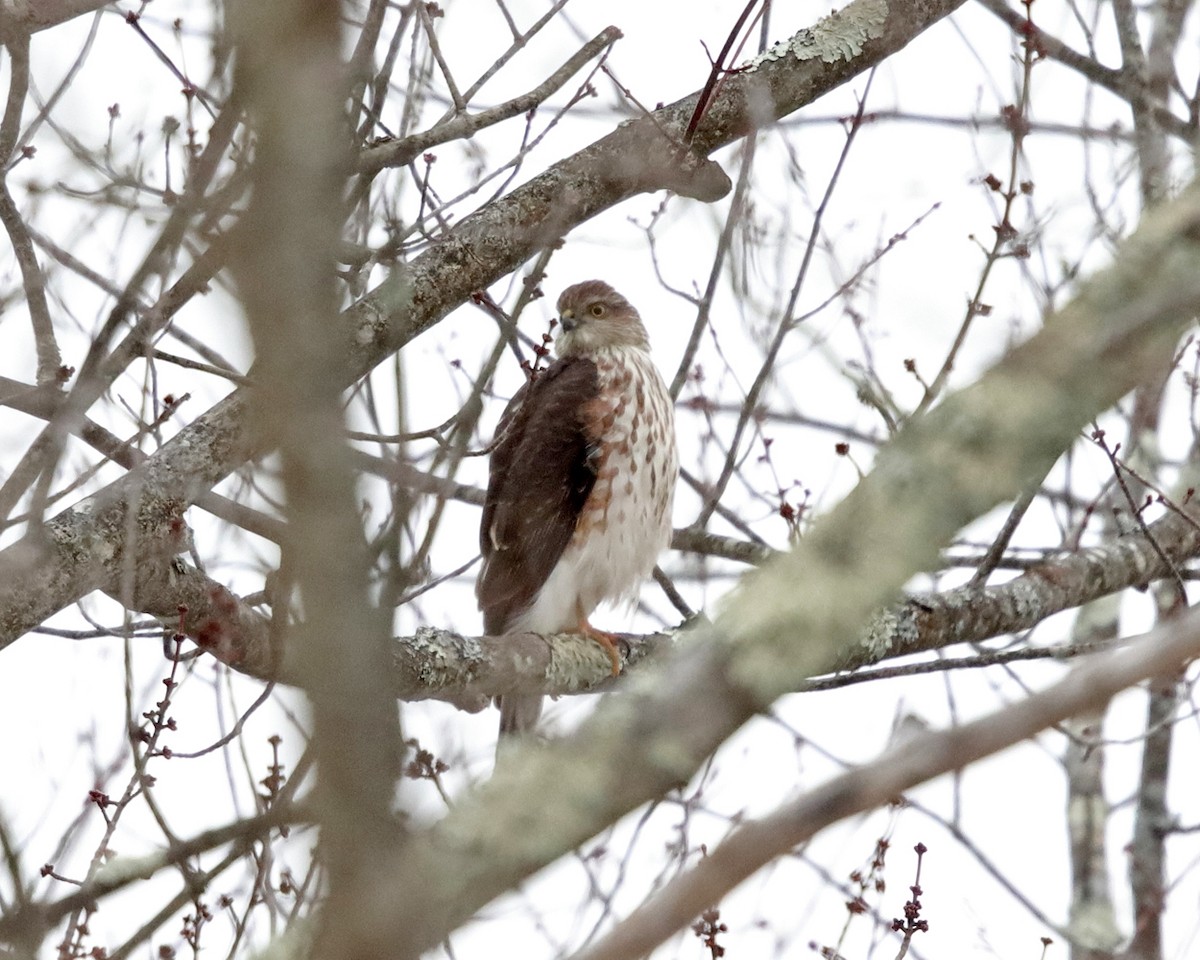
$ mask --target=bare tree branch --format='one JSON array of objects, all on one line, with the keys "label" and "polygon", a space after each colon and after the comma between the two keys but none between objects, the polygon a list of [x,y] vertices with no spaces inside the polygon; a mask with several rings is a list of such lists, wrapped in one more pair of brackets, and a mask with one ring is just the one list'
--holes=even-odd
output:
[{"label": "bare tree branch", "polygon": [[[1136,534],[1040,563],[1027,572],[1000,585],[972,586],[916,595],[875,614],[837,664],[838,670],[853,670],[886,660],[1025,631],[1053,614],[1171,575],[1175,567],[1200,554],[1200,528],[1192,518],[1196,508],[1184,514],[1172,512],[1149,526],[1150,539]],[[540,692],[554,697],[614,689],[610,662],[597,645],[575,634],[472,637],[431,627],[393,641],[390,689],[401,700],[444,699],[472,712],[485,706],[489,698],[502,693]],[[156,577],[138,581],[132,607],[174,624],[180,605],[187,608],[182,621],[184,631],[203,648],[233,668],[265,680],[296,684],[301,680],[288,656],[287,633],[272,629],[270,620],[191,565],[177,560]],[[664,654],[682,635],[682,631],[624,637],[623,660],[627,671]],[[677,549],[687,549],[683,531],[676,531]]]},{"label": "bare tree branch", "polygon": [[369,590],[370,561],[358,511],[354,471],[348,455],[341,392],[347,378],[336,319],[335,256],[343,220],[341,191],[352,138],[343,114],[348,87],[341,60],[341,4],[303,0],[242,0],[232,11],[231,22],[238,49],[237,88],[252,110],[257,134],[251,203],[239,225],[235,263],[258,358],[252,391],[254,414],[272,445],[279,448],[289,530],[282,557],[289,581],[281,584],[278,606],[286,609],[293,582],[306,617],[290,636],[289,654],[311,703],[318,781],[314,799],[321,827],[322,860],[328,873],[328,903],[320,915],[319,952],[329,957],[352,956],[345,946],[359,887],[370,883],[376,858],[398,840],[391,814],[402,751],[397,709],[387,682],[389,615],[374,603]]},{"label": "bare tree branch", "polygon": [[1066,678],[1018,703],[958,727],[919,734],[873,760],[834,779],[764,818],[745,824],[686,873],[680,875],[597,943],[575,954],[572,960],[616,960],[645,954],[696,917],[757,870],[841,819],[881,806],[904,791],[1014,745],[1075,714],[1103,707],[1117,692],[1158,674],[1174,672],[1180,665],[1200,655],[1200,615],[1195,614],[1145,635],[1126,650],[1098,657],[1075,668]]},{"label": "bare tree branch", "polygon": [[1200,554],[1200,527],[1194,506],[1185,514],[1170,512],[1149,527],[1149,536],[1132,533],[1094,547],[1039,563],[1025,573],[1003,584],[980,587],[970,585],[936,594],[919,594],[876,615],[862,638],[860,649],[848,653],[847,667],[863,666],[880,657],[890,657],[937,649],[959,642],[975,642],[999,635],[1030,629],[1049,616],[1130,587],[1142,587],[1160,578],[1174,575],[1175,566]]},{"label": "bare tree branch", "polygon": [[525,94],[475,114],[461,113],[419,134],[368,148],[360,155],[359,164],[361,172],[370,174],[386,168],[405,165],[432,147],[454,140],[469,137],[490,126],[536,108],[560,88],[588,62],[621,39],[621,32],[611,25],[590,41],[542,83]]},{"label": "bare tree branch", "polygon": [[[1092,82],[1134,105],[1145,97],[1145,92],[1138,84],[1134,75],[1123,70],[1104,66],[1095,60],[1074,50],[1052,35],[1035,27],[1034,36],[1037,44],[1050,57],[1073,69]],[[1146,105],[1162,128],[1176,138],[1189,141],[1195,136],[1194,124],[1176,117],[1164,101]],[[1025,15],[1008,6],[1005,0],[979,0],[982,6],[1007,24],[1019,35],[1025,30]]]},{"label": "bare tree branch", "polygon": [[816,673],[831,668],[874,609],[894,595],[912,574],[936,560],[937,550],[964,524],[1044,474],[1085,423],[1143,380],[1189,321],[1200,287],[1200,186],[1194,185],[1174,205],[1152,212],[1107,270],[1083,285],[1077,298],[979,380],[908,426],[882,451],[872,474],[816,525],[793,552],[746,576],[712,626],[698,625],[678,653],[622,697],[607,698],[579,733],[501,766],[487,786],[460,802],[435,829],[411,837],[362,908],[357,950],[368,953],[405,944],[405,956],[417,956],[498,894],[635,807],[690,777],[709,754],[745,720]]},{"label": "bare tree branch", "polygon": [[31,0],[6,0],[0,8],[0,42],[6,45],[16,42],[18,38],[53,27],[82,15],[94,12],[110,4],[111,0]]},{"label": "bare tree branch", "polygon": [[34,249],[33,241],[9,189],[8,173],[21,125],[22,111],[29,84],[29,41],[27,35],[8,41],[10,81],[3,121],[0,125],[0,164],[3,168],[3,176],[0,180],[0,219],[8,235],[21,270],[38,359],[36,379],[39,384],[53,383],[62,379],[62,363],[60,350],[55,337],[45,290],[45,279]]}]

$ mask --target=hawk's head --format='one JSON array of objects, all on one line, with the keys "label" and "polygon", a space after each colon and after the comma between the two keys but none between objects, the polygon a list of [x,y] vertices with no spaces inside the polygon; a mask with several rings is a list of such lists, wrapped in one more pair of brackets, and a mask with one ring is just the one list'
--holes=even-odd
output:
[{"label": "hawk's head", "polygon": [[561,293],[557,304],[563,332],[555,344],[559,356],[587,354],[609,347],[633,347],[648,348],[648,338],[642,322],[636,310],[625,298],[606,283],[596,280],[589,280],[569,287]]}]

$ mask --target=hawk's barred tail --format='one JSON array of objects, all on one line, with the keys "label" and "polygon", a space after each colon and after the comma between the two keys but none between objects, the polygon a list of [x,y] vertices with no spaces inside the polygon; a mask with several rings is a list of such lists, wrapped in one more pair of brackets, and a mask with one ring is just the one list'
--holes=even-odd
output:
[{"label": "hawk's barred tail", "polygon": [[536,726],[541,714],[543,697],[539,695],[509,695],[497,698],[497,703],[500,709],[500,739],[497,745],[497,759],[516,736],[531,732]]}]

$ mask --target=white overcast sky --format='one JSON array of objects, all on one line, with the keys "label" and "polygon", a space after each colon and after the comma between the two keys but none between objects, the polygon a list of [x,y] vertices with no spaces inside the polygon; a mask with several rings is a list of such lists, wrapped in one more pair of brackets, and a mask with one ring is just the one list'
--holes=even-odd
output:
[{"label": "white overcast sky", "polygon": [[[911,356],[927,376],[937,369],[973,289],[992,222],[991,200],[977,180],[989,171],[1004,177],[1010,146],[1004,132],[930,123],[880,122],[861,131],[824,223],[838,265],[823,257],[801,299],[800,313],[816,305],[887,238],[929,214],[886,258],[854,305],[863,313],[878,366],[904,403],[918,398],[901,362]],[[730,957],[810,956],[809,942],[834,943],[845,917],[836,884],[869,861],[881,830],[893,829],[883,915],[901,915],[918,840],[929,847],[921,880],[931,930],[914,948],[930,960],[1036,959],[1046,930],[936,823],[912,809],[860,818],[823,833],[797,857],[775,864],[722,904]],[[135,642],[128,666],[121,642],[31,636],[3,651],[0,670],[0,811],[23,847],[26,870],[56,858],[53,846],[92,786],[124,782],[93,764],[120,766],[126,682],[149,704],[165,668],[155,642]],[[993,671],[928,677],[789,699],[778,707],[782,724],[759,720],[723,749],[688,832],[689,845],[717,844],[737,816],[760,814],[849,764],[868,761],[885,746],[896,713],[909,710],[938,725],[979,715],[1060,674],[1057,667],[1032,664],[1013,676]],[[731,402],[753,377],[762,353],[746,329],[765,328],[800,261],[813,206],[826,184],[844,137],[840,124],[810,121],[849,114],[867,84],[862,76],[760,138],[755,203],[766,220],[787,227],[795,241],[766,249],[753,265],[761,295],[741,303],[724,287],[714,312],[720,346],[707,341],[701,360]],[[962,829],[1051,919],[1063,922],[1068,898],[1062,739],[1051,734],[912,794],[945,818],[960,808]],[[525,91],[609,23],[624,31],[608,63],[644,105],[671,101],[703,86],[709,50],[718,50],[743,3],[573,0],[565,19],[551,26],[479,95],[480,107]],[[969,4],[877,70],[867,109],[951,118],[992,117],[1014,97],[1014,44],[993,17]],[[129,163],[141,131],[148,180],[161,182],[162,117],[182,117],[178,84],[118,15],[102,21],[93,52],[52,115],[92,150],[104,146],[111,104],[121,104],[113,135],[119,163]],[[539,335],[561,287],[594,275],[618,285],[647,320],[656,359],[668,378],[674,373],[694,315],[689,305],[659,284],[643,231],[664,197],[637,196],[576,229],[552,264],[544,299],[525,314],[526,332]],[[552,957],[579,941],[599,916],[576,906],[585,894],[581,865],[557,866],[487,912],[508,919],[475,927],[454,940],[458,960],[488,956]],[[1109,252],[1093,237],[1078,139],[1037,132],[1026,143],[1026,161],[1037,188],[1018,220],[1039,223],[1046,259],[1028,268],[1053,270],[1055,258],[1101,267]],[[859,353],[846,314],[836,305],[807,323],[783,351],[788,377],[771,395],[775,404],[883,435],[878,418],[856,401],[842,361]],[[436,424],[454,412],[468,382],[445,363],[460,358],[470,371],[491,348],[494,326],[468,305],[404,351],[409,430]],[[137,214],[125,223],[49,194],[31,202],[36,226],[102,273],[126,278],[153,232]],[[244,793],[232,804],[224,753],[158,767],[158,794],[184,836],[253,808]],[[666,283],[687,290],[704,284],[724,209],[675,198],[655,233],[658,266]],[[466,715],[437,704],[404,709],[405,729],[459,762],[447,779],[457,788],[488,771],[497,714]],[[178,751],[210,744],[259,690],[203,663],[180,691]],[[999,267],[985,298],[995,308],[954,375],[963,384],[1041,321],[1037,306],[1009,261]],[[779,475],[811,489],[817,509],[829,507],[856,482],[854,465],[834,456],[829,433],[780,429],[771,453]],[[438,34],[452,70],[470,80],[505,48],[508,34],[491,0],[446,0]],[[259,589],[271,549],[221,531],[213,518],[194,509],[189,516],[214,576],[243,592]],[[618,97],[605,77],[595,79],[599,97],[579,116],[557,126],[521,170],[518,183],[612,129]],[[249,338],[229,290],[217,289],[182,312],[178,322],[245,366],[252,356]],[[681,819],[678,808],[664,804],[631,850],[628,881],[611,904],[623,916],[664,867],[664,845]],[[65,359],[77,367],[110,302],[92,287],[58,276]],[[471,574],[437,589],[397,617],[399,634],[423,622],[477,633]],[[1034,71],[1033,119],[1078,125],[1087,92],[1075,75],[1048,63]],[[11,180],[92,189],[100,181],[76,165],[54,132],[44,125],[33,139],[39,151]],[[145,10],[145,27],[167,50],[179,51],[168,25],[183,16],[188,64],[205,63],[205,4],[157,0]],[[33,38],[34,77],[43,98],[55,87],[87,38],[87,18]],[[248,722],[244,739],[252,764],[265,768],[268,736],[279,731],[294,758],[303,699],[285,692]],[[450,571],[475,554],[476,509],[453,504],[433,556],[433,574]],[[23,309],[0,315],[0,374],[33,380],[32,343]],[[644,612],[607,611],[598,622],[616,629],[650,628],[674,616],[657,587],[649,586]],[[195,416],[222,395],[209,379],[164,367],[163,392],[193,391],[186,416]],[[467,148],[455,143],[436,149],[435,182],[444,197],[470,176]],[[1112,801],[1128,798],[1141,748],[1132,743],[1111,749],[1108,773]],[[818,3],[775,3],[772,36],[780,40],[828,11]],[[894,956],[894,944],[859,920],[842,950],[846,957]],[[7,472],[28,442],[30,424],[0,416],[0,466]],[[519,120],[477,138],[492,159],[507,157],[522,133]],[[1194,921],[1186,911],[1168,911],[1176,957],[1195,949]],[[1114,737],[1135,737],[1142,698],[1135,692],[1114,711]],[[136,892],[98,914],[94,930],[126,929],[122,911],[145,910]],[[692,604],[712,609],[732,580],[681,583]],[[81,875],[101,824],[94,813],[64,871]],[[1089,123],[1097,128],[1128,117],[1107,95],[1093,92]],[[1040,0],[1034,14],[1051,31],[1074,38],[1068,11]],[[441,807],[428,784],[404,784],[409,806],[431,818]],[[119,835],[117,852],[135,854],[158,835],[150,822]],[[692,465],[701,454],[698,421],[680,416],[683,462]],[[762,535],[782,547],[787,531],[752,501],[746,508]],[[1113,857],[1129,831],[1127,805],[1112,817]],[[551,721],[573,724],[587,704],[554,704]],[[528,24],[546,4],[511,0],[513,17]],[[1071,621],[1063,616],[1038,630],[1043,644],[1062,638]],[[120,619],[113,604],[93,597],[86,609],[109,624]],[[701,944],[687,936],[661,956],[701,957]],[[113,393],[135,405],[144,383],[126,376]],[[786,185],[788,163],[799,164],[810,201]],[[681,491],[675,525],[691,522],[697,501]],[[630,842],[632,819],[603,840],[614,850]],[[1110,30],[1102,29],[1099,59],[1117,63]],[[533,932],[522,896],[544,913],[545,929]],[[1097,149],[1092,160],[1102,183],[1113,152]],[[1050,528],[1021,534],[1038,546],[1058,540]],[[460,479],[482,483],[483,459],[470,462]],[[73,609],[53,619],[59,627],[87,626]],[[1147,622],[1148,601],[1127,616],[1128,630]],[[131,428],[110,403],[107,423],[120,434]],[[510,364],[497,387],[514,390],[521,373]],[[1180,795],[1183,817],[1199,818],[1195,796]],[[732,175],[737,160],[733,148],[715,157]],[[690,560],[673,556],[663,565],[686,573]],[[1192,878],[1171,896],[1196,899]],[[855,460],[868,468],[872,452],[858,445]],[[1195,750],[1194,720],[1179,739]],[[1129,186],[1118,199],[1134,217]],[[798,750],[791,730],[812,742]]]}]

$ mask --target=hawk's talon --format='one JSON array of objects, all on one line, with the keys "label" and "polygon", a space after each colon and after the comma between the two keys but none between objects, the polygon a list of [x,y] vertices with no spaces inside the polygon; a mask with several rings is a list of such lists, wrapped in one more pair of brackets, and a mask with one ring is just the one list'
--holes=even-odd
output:
[{"label": "hawk's talon", "polygon": [[585,617],[581,617],[577,627],[579,633],[589,637],[598,643],[609,656],[612,666],[612,677],[618,677],[621,672],[621,657],[617,647],[617,642],[621,640],[620,636],[593,627]]}]

